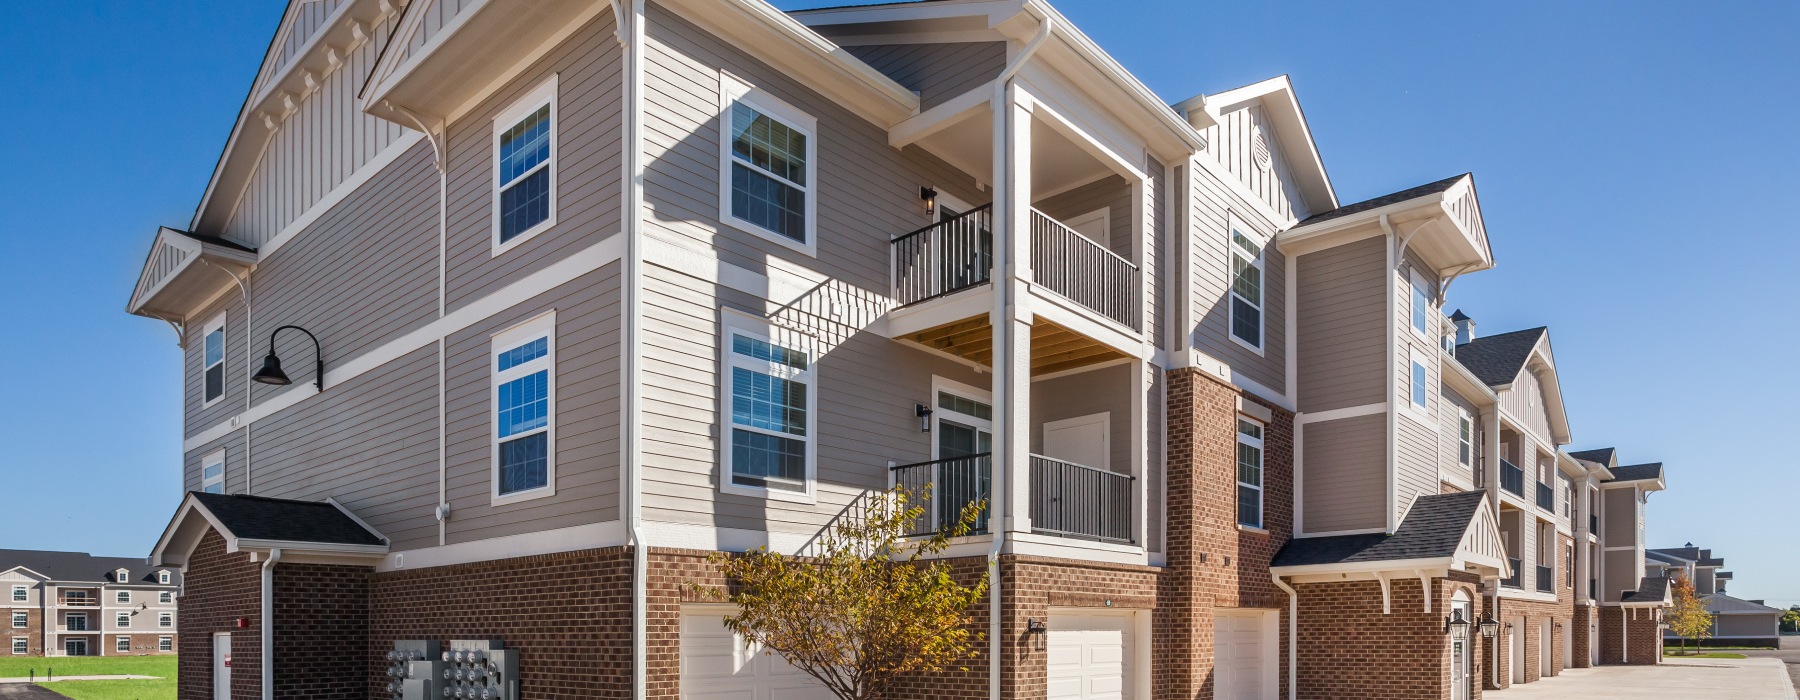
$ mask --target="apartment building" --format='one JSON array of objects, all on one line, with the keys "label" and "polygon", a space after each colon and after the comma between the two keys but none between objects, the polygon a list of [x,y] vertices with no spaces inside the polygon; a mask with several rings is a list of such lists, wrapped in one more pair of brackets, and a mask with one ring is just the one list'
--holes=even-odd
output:
[{"label": "apartment building", "polygon": [[137,656],[175,653],[178,636],[178,598],[182,573],[174,568],[148,566],[142,558],[95,557],[85,553],[29,550],[0,550],[0,587],[5,593],[4,606],[8,619],[8,654],[15,656]]},{"label": "apartment building", "polygon": [[[1645,566],[1650,575],[1667,577],[1671,580],[1684,579],[1693,583],[1696,595],[1715,619],[1707,640],[1695,640],[1703,645],[1780,647],[1780,620],[1786,610],[1766,605],[1764,600],[1747,600],[1727,595],[1725,589],[1733,576],[1732,572],[1719,570],[1724,566],[1724,558],[1713,556],[1712,550],[1697,547],[1691,542],[1677,548],[1650,549],[1645,552]],[[1665,629],[1665,641],[1675,644],[1680,637],[1671,630]]]},{"label": "apartment building", "polygon": [[[185,351],[184,490],[152,558],[186,573],[181,697],[388,697],[383,653],[400,640],[494,639],[519,650],[524,694],[596,697],[811,697],[820,691],[777,658],[747,652],[684,584],[720,584],[706,554],[763,547],[793,554],[871,489],[931,487],[927,531],[968,501],[987,499],[986,522],[946,552],[962,575],[996,581],[976,616],[988,642],[957,671],[912,679],[903,697],[1199,697],[1469,697],[1569,665],[1577,570],[1603,546],[1572,508],[1600,472],[1561,450],[1571,439],[1545,330],[1476,337],[1472,321],[1443,314],[1449,283],[1495,265],[1470,174],[1354,204],[1339,203],[1286,77],[1166,105],[1051,6],[1038,0],[949,0],[782,13],[761,0],[644,0],[578,4],[540,0],[326,0],[290,4],[192,222],[158,231],[127,311],[169,323]],[[320,642],[368,653],[366,674],[317,672]]]},{"label": "apartment building", "polygon": [[1589,474],[1580,487],[1586,497],[1580,500],[1588,529],[1581,535],[1587,546],[1578,566],[1589,578],[1588,599],[1576,601],[1576,631],[1587,630],[1587,647],[1592,664],[1660,664],[1663,615],[1673,602],[1667,574],[1645,566],[1645,511],[1650,495],[1667,488],[1662,463],[1621,465],[1615,447],[1571,452],[1568,456],[1587,467]]}]

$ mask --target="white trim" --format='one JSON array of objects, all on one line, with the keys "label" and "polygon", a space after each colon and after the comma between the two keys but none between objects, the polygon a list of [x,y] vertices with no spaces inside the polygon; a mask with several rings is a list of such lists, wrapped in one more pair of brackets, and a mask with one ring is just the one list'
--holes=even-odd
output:
[{"label": "white trim", "polygon": [[24,629],[29,627],[29,609],[19,609],[12,612],[11,627],[14,629]]},{"label": "white trim", "polygon": [[158,652],[169,652],[174,651],[174,647],[173,636],[169,635],[158,635]]},{"label": "white trim", "polygon": [[[202,394],[202,408],[208,408],[222,401],[226,395],[229,347],[229,336],[226,329],[227,311],[221,310],[203,326],[202,336],[199,350],[202,356],[202,372],[200,373]],[[210,398],[206,397],[207,385],[206,374],[215,366],[221,367],[220,395]],[[218,363],[209,363],[206,359],[206,339],[215,332],[219,333],[221,351]]]},{"label": "white trim", "polygon": [[12,639],[11,653],[15,655],[24,655],[29,653],[29,636],[19,637],[15,636]]},{"label": "white trim", "polygon": [[1308,413],[1298,414],[1295,420],[1296,424],[1308,424],[1353,418],[1387,412],[1388,408],[1388,403],[1373,403],[1357,406],[1345,407]]},{"label": "white trim", "polygon": [[387,554],[374,564],[377,572],[418,569],[624,545],[626,540],[622,521],[605,522],[421,548]]},{"label": "white trim", "polygon": [[[200,473],[202,477],[200,487],[201,492],[207,492],[208,487],[214,483],[218,483],[219,491],[212,493],[226,494],[226,475],[227,471],[226,454],[226,448],[222,447],[204,455],[201,460],[201,468]],[[219,468],[219,475],[215,478],[210,478],[206,476],[207,467],[216,464]]]},{"label": "white trim", "polygon": [[[1244,225],[1242,218],[1233,211],[1228,211],[1225,246],[1227,250],[1225,277],[1227,289],[1227,335],[1235,343],[1263,357],[1267,344],[1267,288],[1268,280],[1266,264],[1267,251],[1271,242],[1249,227]],[[1239,294],[1235,287],[1235,262],[1239,256],[1247,258],[1251,267],[1257,271],[1259,300],[1252,301]],[[1236,330],[1236,299],[1254,307],[1257,312],[1258,337],[1254,343],[1237,335]],[[1252,242],[1259,244],[1259,252],[1254,256],[1249,256],[1236,240],[1239,235]]]},{"label": "white trim", "polygon": [[115,614],[115,628],[122,629],[130,629],[131,615],[129,612],[120,612]]},{"label": "white trim", "polygon": [[157,628],[162,629],[174,628],[174,612],[165,611],[159,612],[157,622]]},{"label": "white trim", "polygon": [[[819,374],[817,365],[820,354],[810,337],[776,326],[765,319],[722,306],[719,321],[718,424],[717,440],[718,490],[723,493],[808,504],[816,503]],[[736,424],[732,419],[733,383],[731,377],[735,368],[742,368],[804,385],[807,389],[805,435],[796,435],[752,426]],[[736,484],[731,437],[733,431],[740,430],[804,442],[804,480],[799,491]],[[803,353],[806,358],[806,369],[784,368],[734,352],[732,338],[735,334],[756,339],[780,348]]]},{"label": "white trim", "polygon": [[[556,432],[557,414],[556,388],[558,377],[556,361],[557,331],[555,312],[550,310],[491,336],[488,356],[490,383],[489,395],[490,439],[490,507],[555,496],[557,484],[556,456],[557,448]],[[540,373],[546,374],[546,425],[502,438],[499,433],[500,389],[505,384]],[[501,493],[500,452],[503,443],[536,435],[545,434],[546,483],[542,486],[506,493]],[[501,371],[498,367],[498,360],[503,353],[540,339],[546,342],[545,354]]]},{"label": "white trim", "polygon": [[131,591],[127,589],[115,590],[115,604],[129,604],[132,602],[131,597]]},{"label": "white trim", "polygon": [[[29,592],[30,586],[26,585],[12,585],[12,594],[10,600],[13,602],[29,602]],[[19,595],[23,592],[23,596]]]},{"label": "white trim", "polygon": [[[558,218],[558,134],[560,127],[560,116],[558,112],[558,74],[552,73],[549,78],[501,112],[492,120],[491,141],[492,171],[490,204],[491,214],[491,256],[496,257],[555,226]],[[506,183],[499,182],[501,159],[501,138],[504,133],[545,106],[549,107],[549,154],[546,161]],[[501,205],[502,193],[508,186],[515,185],[540,170],[547,170],[549,182],[547,218],[506,240],[501,240]]]},{"label": "white trim", "polygon": [[[1239,422],[1235,429],[1235,444],[1239,446],[1248,446],[1257,450],[1259,482],[1252,486],[1237,477],[1238,466],[1235,457],[1233,462],[1234,484],[1239,488],[1250,486],[1256,489],[1258,498],[1257,522],[1253,523],[1244,523],[1242,519],[1241,505],[1237,500],[1237,494],[1234,488],[1232,501],[1235,515],[1234,521],[1240,528],[1247,527],[1263,530],[1267,522],[1265,490],[1266,478],[1266,453],[1263,433],[1268,429],[1267,423],[1239,413],[1233,417]],[[1259,435],[1252,437],[1247,435],[1242,427],[1245,422],[1256,425]]]},{"label": "white trim", "polygon": [[[1410,293],[1409,299],[1409,315],[1408,324],[1417,338],[1434,346],[1441,344],[1430,337],[1433,313],[1430,302],[1434,297],[1429,288],[1430,284],[1415,266],[1408,264]],[[1415,322],[1422,313],[1415,307],[1422,296],[1426,302],[1423,311],[1423,322],[1426,328],[1420,329]]]},{"label": "white trim", "polygon": [[[811,256],[816,256],[817,241],[818,157],[818,124],[816,118],[729,72],[721,71],[719,101],[719,219],[721,223]],[[806,183],[795,183],[771,172],[746,163],[747,167],[800,189],[805,199],[803,240],[799,241],[734,215],[732,211],[732,167],[738,160],[733,153],[731,134],[735,108],[738,102],[806,136]]]}]

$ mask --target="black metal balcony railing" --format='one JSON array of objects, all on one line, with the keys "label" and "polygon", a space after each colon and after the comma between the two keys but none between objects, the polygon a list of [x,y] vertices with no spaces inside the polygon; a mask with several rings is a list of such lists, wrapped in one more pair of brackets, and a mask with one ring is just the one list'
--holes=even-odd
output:
[{"label": "black metal balcony railing", "polygon": [[1508,558],[1509,566],[1512,572],[1510,576],[1501,580],[1501,585],[1505,587],[1516,588],[1521,588],[1522,566],[1522,561],[1517,558]]},{"label": "black metal balcony railing", "polygon": [[987,283],[991,274],[993,250],[991,205],[984,205],[968,212],[897,237],[892,241],[894,290],[897,303],[902,306],[921,302]]},{"label": "black metal balcony railing", "polygon": [[1522,469],[1506,460],[1501,458],[1501,484],[1502,488],[1522,498],[1524,497],[1524,473]]},{"label": "black metal balcony railing", "polygon": [[[956,526],[965,506],[987,499],[990,495],[991,453],[982,453],[892,467],[895,484],[904,487],[917,498],[924,494],[924,514],[909,531],[907,535],[926,535]],[[987,532],[987,514],[984,510],[970,534],[981,534]]]},{"label": "black metal balcony railing", "polygon": [[1030,515],[1033,531],[1062,536],[1126,543],[1134,543],[1134,514],[1133,476],[1032,454],[1030,482]]},{"label": "black metal balcony railing", "polygon": [[1539,507],[1547,511],[1554,512],[1554,490],[1551,485],[1539,481],[1536,485],[1536,502]]},{"label": "black metal balcony railing", "polygon": [[1031,225],[1031,265],[1033,282],[1134,330],[1140,330],[1142,280],[1138,266],[1043,213],[1033,210]]},{"label": "black metal balcony railing", "polygon": [[1544,566],[1536,566],[1536,572],[1537,576],[1536,583],[1536,590],[1540,592],[1552,592],[1554,589],[1554,572],[1552,567]]}]

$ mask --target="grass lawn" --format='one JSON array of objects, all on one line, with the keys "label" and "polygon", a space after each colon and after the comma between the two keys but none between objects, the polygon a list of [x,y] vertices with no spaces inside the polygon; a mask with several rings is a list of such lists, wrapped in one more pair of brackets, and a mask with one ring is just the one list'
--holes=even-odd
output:
[{"label": "grass lawn", "polygon": [[1745,655],[1740,653],[1713,651],[1697,651],[1683,654],[1673,650],[1665,651],[1665,657],[1676,658],[1721,659],[1742,659],[1749,658]]},{"label": "grass lawn", "polygon": [[39,684],[39,686],[75,700],[175,700],[177,691],[176,680],[171,672],[169,677],[152,680],[65,681]]},{"label": "grass lawn", "polygon": [[164,656],[72,657],[0,657],[0,677],[28,677],[35,668],[37,678],[43,678],[52,668],[58,677],[72,675],[146,675],[172,679],[176,676],[177,657],[173,655]]}]

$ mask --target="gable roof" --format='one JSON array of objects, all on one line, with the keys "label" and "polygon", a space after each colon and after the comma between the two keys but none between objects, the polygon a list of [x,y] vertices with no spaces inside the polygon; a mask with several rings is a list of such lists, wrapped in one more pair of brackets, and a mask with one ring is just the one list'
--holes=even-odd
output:
[{"label": "gable roof", "polygon": [[1739,615],[1748,614],[1781,614],[1787,612],[1782,609],[1768,606],[1759,602],[1737,598],[1721,593],[1715,593],[1700,596],[1700,600],[1705,601],[1708,612],[1715,614]]},{"label": "gable roof", "polygon": [[1676,554],[1660,550],[1646,550],[1645,555],[1647,559],[1653,559],[1666,564],[1676,566],[1687,566],[1695,561]]},{"label": "gable roof", "polygon": [[1437,181],[1392,193],[1342,206],[1310,216],[1296,225],[1303,226],[1343,217],[1397,203],[1445,192],[1465,177],[1470,177],[1471,173],[1464,173]]},{"label": "gable roof", "polygon": [[144,558],[96,557],[87,553],[34,550],[0,549],[0,570],[22,568],[55,581],[103,582],[114,583],[114,572],[122,568],[129,572],[126,583],[157,585],[157,571],[170,571],[173,584],[180,584],[180,572],[169,567],[151,566]]},{"label": "gable roof", "polygon": [[1571,452],[1569,456],[1581,460],[1597,463],[1603,466],[1611,466],[1617,448],[1608,447]]},{"label": "gable roof", "polygon": [[389,548],[388,539],[334,501],[305,501],[236,494],[232,495],[190,492],[154,548],[151,560],[182,565],[208,529],[216,531],[225,538],[227,552],[256,551],[276,549],[321,557],[367,558],[384,556]]},{"label": "gable roof", "polygon": [[1490,387],[1506,386],[1512,383],[1527,364],[1534,349],[1547,332],[1547,326],[1479,337],[1468,343],[1457,345],[1454,355],[1456,359]]},{"label": "gable roof", "polygon": [[1621,598],[1621,603],[1629,605],[1640,604],[1666,604],[1670,601],[1669,578],[1665,576],[1659,577],[1646,577],[1642,578],[1637,590],[1628,592]]},{"label": "gable roof", "polygon": [[1283,547],[1272,563],[1272,567],[1291,567],[1327,564],[1445,558],[1453,557],[1486,496],[1481,490],[1424,496],[1417,499],[1398,529],[1391,535],[1380,533],[1293,539]]},{"label": "gable roof", "polygon": [[1209,95],[1199,95],[1172,106],[1198,128],[1202,127],[1194,115],[1204,115],[1206,121],[1218,123],[1222,115],[1248,106],[1253,102],[1261,105],[1272,126],[1279,145],[1289,157],[1287,164],[1299,181],[1299,191],[1311,211],[1325,211],[1339,208],[1337,196],[1289,76],[1285,74],[1251,84]]},{"label": "gable roof", "polygon": [[[1621,466],[1611,470],[1614,476],[1613,482],[1624,482],[1644,480],[1657,480],[1663,478],[1663,463],[1648,463],[1639,465]],[[1696,552],[1696,556],[1686,558],[1695,559],[1700,558]]]}]

